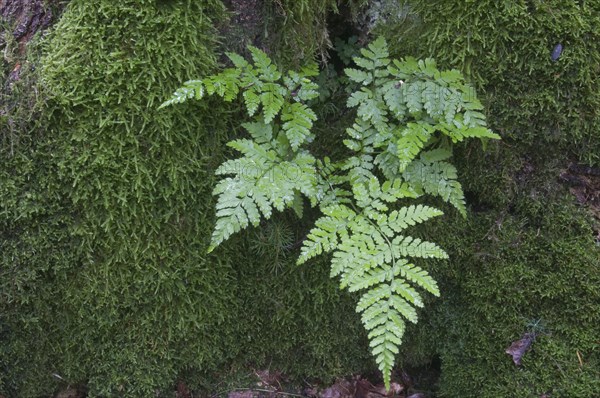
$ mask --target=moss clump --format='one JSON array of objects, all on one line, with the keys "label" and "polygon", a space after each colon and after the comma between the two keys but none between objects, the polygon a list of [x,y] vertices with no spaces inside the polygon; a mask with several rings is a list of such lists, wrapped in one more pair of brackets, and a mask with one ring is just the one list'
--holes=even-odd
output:
[{"label": "moss clump", "polygon": [[[223,27],[224,43],[228,49],[240,54],[247,53],[246,48],[248,44],[256,46],[266,51],[272,59],[285,68],[297,68],[316,58],[320,61],[327,61],[328,51],[332,46],[330,34],[331,29],[340,29],[340,26],[332,26],[332,17],[342,15],[343,23],[356,19],[360,9],[366,4],[367,0],[353,0],[342,3],[336,0],[230,0],[226,2],[231,10],[231,22]],[[342,27],[342,32],[347,27]]]},{"label": "moss clump", "polygon": [[[439,355],[442,365],[439,394],[444,397],[485,397],[508,396],[538,397],[544,395],[555,397],[587,397],[600,395],[597,373],[600,366],[600,353],[597,348],[598,325],[600,321],[600,272],[600,249],[594,241],[591,219],[585,209],[576,206],[573,198],[557,179],[563,160],[557,150],[533,154],[519,146],[509,147],[501,144],[484,153],[473,147],[463,147],[456,153],[470,198],[471,212],[466,220],[456,215],[450,220],[442,221],[422,233],[428,236],[442,236],[440,245],[449,251],[450,261],[435,268],[433,274],[440,282],[443,299],[432,303],[432,311],[426,313],[422,324],[427,326],[417,331],[407,343],[406,357],[408,362],[426,362]],[[527,332],[538,332],[531,350],[524,355],[521,367],[517,367],[505,350]]]},{"label": "moss clump", "polygon": [[126,1],[121,3],[72,1],[48,39],[38,78],[49,97],[36,139],[16,149],[17,153],[3,167],[2,201],[3,311],[11,343],[11,389],[27,397],[55,388],[50,376],[53,371],[68,381],[87,381],[92,395],[147,395],[170,384],[182,366],[214,366],[223,362],[235,339],[232,333],[218,333],[235,308],[227,264],[204,256],[203,236],[211,229],[205,218],[211,203],[197,193],[210,191],[210,157],[205,148],[218,141],[218,123],[203,109],[181,109],[158,113],[155,106],[183,80],[214,68],[214,32],[209,16],[218,18],[222,13],[221,3]]},{"label": "moss clump", "polygon": [[[587,397],[600,395],[597,373],[600,366],[600,354],[597,349],[597,326],[600,322],[600,276],[598,272],[600,253],[593,241],[590,226],[581,212],[571,206],[525,197],[513,213],[493,211],[475,215],[466,221],[440,225],[438,231],[444,229],[447,239],[446,245],[452,256],[452,262],[438,270],[439,276],[445,280],[445,298],[429,316],[432,327],[426,338],[442,360],[441,396],[489,397],[506,396],[538,397],[544,394],[555,397]],[[539,334],[531,350],[524,355],[521,367],[516,367],[504,350],[513,342],[520,339],[525,332],[533,330]]]}]

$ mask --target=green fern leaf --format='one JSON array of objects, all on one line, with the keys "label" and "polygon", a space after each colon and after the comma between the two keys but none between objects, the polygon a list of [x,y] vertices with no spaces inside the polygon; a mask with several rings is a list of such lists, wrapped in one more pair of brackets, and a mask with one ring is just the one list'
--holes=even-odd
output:
[{"label": "green fern leaf", "polygon": [[464,216],[466,216],[466,210],[463,190],[461,184],[456,180],[457,176],[457,172],[455,167],[449,163],[442,161],[431,161],[427,160],[427,155],[422,155],[419,159],[412,162],[405,170],[402,174],[402,177],[413,186],[418,193],[426,193],[432,195],[441,197],[444,201],[451,203]]},{"label": "green fern leaf", "polygon": [[444,259],[448,258],[447,253],[434,243],[420,240],[421,239],[410,237],[398,236],[394,238],[393,243],[394,254],[399,257],[433,258]]},{"label": "green fern leaf", "polygon": [[363,85],[369,85],[373,80],[373,76],[371,73],[363,71],[358,69],[347,68],[345,69],[344,70],[345,74],[350,78],[350,80],[354,81]]},{"label": "green fern leaf", "polygon": [[262,80],[268,82],[275,82],[281,78],[281,73],[278,71],[276,66],[272,64],[272,62],[265,52],[257,48],[252,46],[247,46],[250,52],[256,68],[259,73]]},{"label": "green fern leaf", "polygon": [[408,264],[402,268],[401,272],[401,276],[412,282],[416,284],[435,296],[439,296],[440,294],[439,289],[436,282],[431,277],[428,273],[419,267],[412,264]]},{"label": "green fern leaf", "polygon": [[[445,134],[451,138],[453,142],[460,142],[467,138],[483,138],[498,139],[501,137],[487,128],[482,126],[472,127],[467,127],[459,122],[455,122],[455,126],[443,125],[445,127],[441,129]],[[460,126],[456,126],[457,123]]]},{"label": "green fern leaf", "polygon": [[272,145],[273,133],[273,125],[261,122],[254,122],[248,123],[241,124],[250,134],[256,143],[260,145]]},{"label": "green fern leaf", "polygon": [[435,208],[422,205],[412,205],[407,207],[403,207],[399,210],[393,210],[385,220],[385,224],[391,228],[397,233],[401,232],[410,226],[413,226],[420,223],[437,216],[443,215],[443,212]]},{"label": "green fern leaf", "polygon": [[244,70],[247,66],[248,68],[249,64],[243,57],[238,54],[229,52],[225,52],[226,56],[231,60],[235,67],[239,70]]},{"label": "green fern leaf", "polygon": [[404,81],[400,80],[392,80],[381,86],[384,93],[384,98],[385,102],[391,113],[397,121],[404,121],[408,110],[406,103],[405,92],[402,88]]},{"label": "green fern leaf", "polygon": [[204,94],[204,86],[202,80],[192,80],[185,82],[183,86],[175,91],[172,95],[171,98],[161,104],[158,108],[159,109],[175,104],[182,103],[190,99],[194,99],[198,100],[202,98]]},{"label": "green fern leaf", "polygon": [[263,107],[263,111],[264,115],[265,123],[271,123],[274,117],[279,113],[283,106],[284,102],[285,89],[278,84],[274,83],[266,83],[262,86],[263,91],[260,95],[260,101]]},{"label": "green fern leaf", "polygon": [[342,142],[353,154],[337,163],[328,160],[318,161],[303,147],[314,140],[312,128],[317,116],[304,102],[318,97],[317,85],[307,78],[319,73],[314,63],[297,72],[291,71],[283,76],[264,51],[249,46],[252,63],[235,54],[226,54],[235,67],[204,79],[188,82],[160,107],[216,93],[228,102],[238,97],[241,90],[248,114],[256,121],[243,124],[251,139],[235,139],[227,144],[241,154],[239,158],[225,161],[215,172],[222,177],[212,193],[217,196],[216,221],[209,251],[237,232],[271,217],[274,210],[292,209],[301,218],[305,196],[313,206],[319,205],[322,212],[304,242],[297,263],[303,263],[320,254],[331,253],[331,277],[339,277],[340,287],[362,294],[356,308],[367,331],[371,349],[388,389],[394,364],[405,329],[405,321],[417,322],[417,308],[423,306],[422,290],[439,296],[439,288],[427,271],[411,263],[412,258],[447,259],[447,253],[436,244],[406,235],[406,229],[443,214],[440,210],[423,204],[398,206],[398,201],[425,195],[438,196],[466,214],[464,196],[455,168],[448,161],[452,155],[451,144],[468,138],[495,139],[500,138],[487,128],[482,106],[458,70],[439,71],[434,61],[410,58],[390,61],[386,40],[379,38],[353,58],[355,67],[344,69],[348,80],[359,84],[360,88],[349,96],[346,106],[356,108],[355,123],[345,131],[349,136]]},{"label": "green fern leaf", "polygon": [[396,144],[399,163],[399,171],[403,172],[406,168],[418,155],[431,137],[435,129],[434,127],[424,122],[418,122],[416,123],[408,123],[405,129],[400,132],[400,136]]},{"label": "green fern leaf", "polygon": [[280,211],[297,206],[297,191],[312,199],[316,194],[316,180],[315,159],[305,151],[298,152],[291,160],[283,160],[273,146],[273,142],[268,139],[272,136],[271,125],[257,123],[246,124],[249,131],[257,140],[242,139],[231,141],[228,145],[244,155],[242,158],[226,161],[216,171],[216,175],[234,175],[220,181],[215,188],[214,195],[218,195],[217,206],[217,220],[209,248],[209,252],[233,234],[251,225],[257,226],[262,216],[268,219],[271,215],[273,207]]},{"label": "green fern leaf", "polygon": [[322,212],[326,215],[316,220],[315,227],[311,230],[303,244],[297,263],[301,264],[313,257],[325,252],[329,252],[337,247],[340,239],[346,237],[348,234],[347,230],[348,222],[354,218],[355,214],[352,210],[344,205],[337,205],[329,207],[323,208]]},{"label": "green fern leaf", "polygon": [[302,144],[312,141],[314,136],[311,132],[311,130],[313,123],[317,118],[315,113],[307,106],[301,103],[294,103],[284,107],[281,119],[284,123],[283,128],[293,150],[297,150]]},{"label": "green fern leaf", "polygon": [[377,68],[382,67],[386,67],[390,62],[389,58],[388,60],[389,54],[387,44],[384,38],[381,36],[376,39],[376,40],[369,44],[367,49],[364,48],[360,50],[361,54],[366,58],[370,60],[374,61],[374,67]]},{"label": "green fern leaf", "polygon": [[261,101],[258,95],[252,90],[247,90],[243,92],[243,96],[248,114],[250,116],[251,116],[255,115],[257,111]]}]

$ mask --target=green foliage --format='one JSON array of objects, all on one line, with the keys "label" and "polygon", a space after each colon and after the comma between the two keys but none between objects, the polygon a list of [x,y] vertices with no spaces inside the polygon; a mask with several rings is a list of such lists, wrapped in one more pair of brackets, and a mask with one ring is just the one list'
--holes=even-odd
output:
[{"label": "green foliage", "polygon": [[272,57],[276,64],[288,68],[294,68],[308,60],[317,59],[325,63],[328,58],[328,52],[332,45],[330,35],[341,27],[356,20],[361,8],[367,4],[367,0],[353,0],[342,2],[335,0],[268,0],[264,1],[251,0],[238,3],[232,3],[232,19],[226,29],[223,40],[226,49],[250,56],[247,46],[255,46],[267,51]]},{"label": "green foliage", "polygon": [[[459,68],[474,83],[486,105],[488,119],[492,127],[506,138],[538,150],[540,145],[547,146],[560,145],[571,158],[590,163],[598,163],[600,151],[599,141],[600,75],[597,68],[600,63],[600,3],[566,0],[510,2],[480,1],[476,2],[446,1],[433,7],[429,1],[411,0],[393,3],[409,12],[409,20],[403,17],[407,13],[398,13],[398,19],[381,20],[375,31],[393,39],[393,54],[429,55],[434,53],[441,66]],[[559,42],[563,48],[560,58],[553,63],[551,53]]]},{"label": "green foliage", "polygon": [[[242,158],[226,161],[216,171],[216,175],[235,175],[221,180],[213,193],[220,196],[217,203],[217,221],[209,252],[233,234],[250,225],[258,226],[261,216],[271,218],[272,208],[282,211],[286,208],[301,206],[298,195],[303,194],[310,198],[315,198],[316,180],[315,159],[307,150],[300,150],[300,146],[304,145],[314,139],[311,129],[316,116],[310,108],[300,101],[306,101],[317,97],[316,85],[306,78],[316,75],[316,66],[312,65],[298,72],[290,72],[284,76],[278,71],[266,54],[257,48],[250,47],[254,64],[249,63],[236,54],[227,54],[237,68],[230,68],[216,75],[200,80],[189,81],[173,94],[172,98],[161,105],[163,107],[182,102],[190,98],[201,99],[205,92],[209,95],[217,94],[227,101],[232,101],[244,86],[244,102],[249,116],[259,115],[256,122],[243,125],[253,139],[241,139],[232,141],[227,144],[244,156]],[[272,123],[277,115],[282,122],[274,127]]]},{"label": "green foliage", "polygon": [[[326,61],[328,48],[331,47],[330,26],[331,18],[342,12],[348,13],[353,20],[358,12],[367,2],[366,0],[353,0],[342,3],[335,0],[278,0],[268,2],[271,7],[271,11],[276,17],[272,18],[270,29],[272,40],[276,47],[282,49],[280,54],[276,54],[280,64],[289,65],[298,65],[315,56]],[[348,10],[341,10],[342,6]]]},{"label": "green foliage", "polygon": [[[250,47],[253,64],[231,53],[229,57],[236,67],[202,79],[188,82],[160,107],[200,98],[205,94],[217,94],[229,102],[238,95],[241,87],[247,113],[256,121],[244,124],[252,139],[232,140],[228,145],[244,156],[224,162],[215,173],[228,176],[218,183],[213,193],[218,196],[216,224],[209,252],[237,232],[272,216],[274,210],[293,209],[302,217],[302,194],[314,206],[318,205],[322,213],[305,241],[298,262],[302,263],[322,253],[332,252],[331,276],[340,276],[341,286],[352,292],[365,290],[356,307],[369,334],[372,351],[387,387],[405,328],[404,318],[416,323],[417,315],[415,308],[424,305],[421,296],[410,284],[418,286],[435,295],[439,295],[437,284],[424,269],[410,262],[409,258],[447,258],[447,254],[436,245],[404,234],[405,229],[442,214],[437,208],[421,205],[397,206],[403,202],[426,194],[438,196],[454,205],[464,214],[464,199],[455,168],[446,161],[451,155],[451,144],[469,137],[500,138],[486,128],[481,106],[457,71],[439,72],[432,60],[389,60],[386,40],[380,38],[361,51],[361,55],[353,58],[356,68],[346,68],[347,77],[361,87],[348,98],[348,107],[357,107],[355,124],[346,131],[350,137],[343,142],[353,155],[335,164],[327,158],[317,161],[308,149],[315,135],[310,131],[315,116],[305,102],[318,96],[317,87],[307,78],[317,74],[313,67],[296,72],[280,73],[262,51]],[[292,120],[300,120],[301,133],[295,125]]]},{"label": "green foliage", "polygon": [[[483,155],[471,144],[456,147],[455,163],[476,212],[467,220],[458,219],[430,224],[423,234],[440,236],[439,242],[450,254],[449,267],[437,268],[433,275],[447,292],[445,302],[435,302],[420,324],[429,326],[414,331],[419,335],[409,337],[402,354],[408,363],[416,361],[426,362],[435,356],[441,357],[442,369],[439,395],[449,397],[543,396],[586,397],[599,396],[597,335],[598,313],[598,245],[594,242],[588,214],[572,198],[557,177],[574,161],[597,163],[600,152],[598,131],[600,40],[598,3],[564,0],[516,2],[438,2],[434,8],[429,1],[407,1],[411,17],[385,21],[376,30],[390,39],[392,54],[434,55],[441,66],[459,68],[478,89],[491,127],[503,136],[503,145],[490,145]],[[541,318],[547,328],[523,358],[523,366],[516,368],[504,350],[527,330],[527,321]],[[564,50],[556,63],[549,56],[559,42]]]},{"label": "green foliage", "polygon": [[213,193],[220,196],[216,206],[218,218],[209,252],[234,233],[250,225],[258,226],[262,215],[267,219],[272,216],[272,207],[280,211],[298,204],[298,195],[302,193],[310,197],[314,196],[315,184],[314,157],[305,151],[298,153],[291,160],[283,160],[278,155],[277,144],[273,142],[271,126],[259,123],[251,124],[247,123],[245,126],[256,141],[248,140],[231,141],[228,145],[241,153],[243,158],[227,161],[216,170],[216,174],[221,175],[235,174],[235,177],[227,177],[218,183]]}]

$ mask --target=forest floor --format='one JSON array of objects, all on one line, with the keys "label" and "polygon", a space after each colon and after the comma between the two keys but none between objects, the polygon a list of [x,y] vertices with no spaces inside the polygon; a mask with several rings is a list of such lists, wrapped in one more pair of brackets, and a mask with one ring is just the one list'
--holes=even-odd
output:
[{"label": "forest floor", "polygon": [[[220,384],[213,387],[214,391],[194,391],[182,380],[178,381],[172,392],[171,398],[290,398],[294,397],[307,398],[431,398],[436,397],[434,391],[426,389],[423,385],[435,385],[440,372],[434,365],[409,371],[403,370],[399,372],[398,380],[391,383],[389,392],[381,381],[374,382],[369,378],[359,375],[343,378],[339,378],[332,384],[326,385],[318,381],[311,382],[305,381],[300,385],[289,380],[282,372],[270,370],[251,370],[244,376],[224,381]],[[85,386],[69,386],[56,393],[53,398],[86,398]]]}]

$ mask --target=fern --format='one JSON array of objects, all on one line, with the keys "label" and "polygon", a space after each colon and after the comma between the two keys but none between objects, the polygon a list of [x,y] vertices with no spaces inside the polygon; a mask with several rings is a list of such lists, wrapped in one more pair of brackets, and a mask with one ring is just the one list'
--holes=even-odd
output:
[{"label": "fern", "polygon": [[233,175],[221,180],[212,193],[219,196],[216,207],[217,222],[213,233],[209,252],[233,234],[251,225],[257,226],[261,219],[261,215],[267,219],[271,217],[273,208],[282,211],[295,205],[295,195],[299,192],[311,198],[315,197],[316,178],[315,159],[308,151],[299,151],[289,160],[285,160],[278,152],[278,142],[273,139],[272,126],[261,122],[243,124],[255,140],[241,139],[232,141],[227,144],[245,156],[241,158],[227,161],[216,170],[216,175]]},{"label": "fern", "polygon": [[294,103],[285,107],[281,118],[283,123],[282,126],[293,150],[297,150],[301,145],[308,142],[312,142],[314,136],[310,130],[316,118],[314,111],[304,104],[300,103]]},{"label": "fern", "polygon": [[440,295],[435,281],[425,271],[410,262],[410,257],[431,258],[447,258],[447,254],[435,244],[401,235],[405,229],[442,214],[440,210],[427,206],[413,205],[389,212],[388,203],[393,203],[401,198],[415,196],[407,184],[401,184],[397,181],[382,188],[374,176],[368,184],[357,184],[354,188],[354,200],[357,206],[356,210],[344,205],[333,206],[323,209],[325,215],[318,220],[305,241],[298,263],[302,263],[324,252],[333,252],[331,275],[340,277],[342,287],[354,292],[365,290],[357,306],[357,311],[362,313],[362,321],[369,332],[370,346],[388,387],[391,371],[405,328],[404,318],[416,324],[417,318],[415,308],[424,305],[421,297],[411,284],[422,288],[435,295]]},{"label": "fern", "polygon": [[353,58],[354,66],[344,69],[349,81],[357,89],[348,96],[347,107],[356,108],[356,117],[343,142],[352,155],[334,163],[329,158],[315,159],[308,147],[316,138],[311,128],[318,117],[309,106],[311,100],[319,96],[317,85],[309,79],[318,73],[314,63],[298,71],[282,73],[261,50],[250,46],[251,62],[236,54],[227,54],[234,67],[203,79],[186,82],[161,107],[216,94],[228,102],[240,97],[252,122],[242,124],[250,137],[233,140],[227,144],[241,155],[225,162],[215,172],[222,177],[213,191],[217,198],[215,227],[208,251],[213,250],[235,233],[271,217],[274,210],[292,209],[300,218],[303,214],[304,197],[322,213],[304,241],[298,260],[300,264],[325,253],[331,254],[331,277],[339,277],[341,287],[361,294],[356,308],[368,333],[372,352],[389,388],[392,370],[406,327],[406,321],[417,323],[417,308],[424,306],[420,290],[439,296],[439,288],[427,271],[415,264],[412,259],[446,259],[448,255],[434,243],[411,237],[406,230],[443,214],[439,209],[423,204],[410,204],[411,200],[424,196],[436,196],[449,203],[466,216],[464,195],[455,168],[449,161],[452,156],[452,144],[469,138],[494,139],[500,138],[487,128],[481,105],[458,71],[439,71],[433,59],[390,60],[385,39],[379,38]]}]

